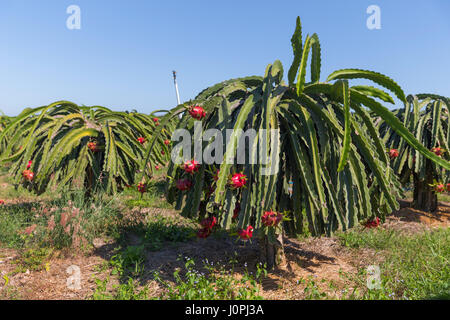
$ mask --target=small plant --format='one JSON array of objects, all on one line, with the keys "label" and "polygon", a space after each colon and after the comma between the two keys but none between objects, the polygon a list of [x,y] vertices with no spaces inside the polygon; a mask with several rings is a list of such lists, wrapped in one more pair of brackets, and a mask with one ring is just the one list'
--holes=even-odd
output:
[{"label": "small plant", "polygon": [[41,248],[35,249],[31,248],[33,249],[28,249],[20,252],[19,256],[13,263],[17,265],[16,270],[15,268],[14,273],[23,273],[27,271],[27,270],[32,271],[37,271],[48,270],[49,266],[48,262],[51,257],[53,250],[48,248]]},{"label": "small plant", "polygon": [[113,268],[112,275],[118,275],[121,277],[129,275],[138,276],[142,274],[144,270],[145,255],[144,246],[143,245],[139,246],[129,246],[122,250],[119,249],[119,252],[110,259],[110,264]]}]

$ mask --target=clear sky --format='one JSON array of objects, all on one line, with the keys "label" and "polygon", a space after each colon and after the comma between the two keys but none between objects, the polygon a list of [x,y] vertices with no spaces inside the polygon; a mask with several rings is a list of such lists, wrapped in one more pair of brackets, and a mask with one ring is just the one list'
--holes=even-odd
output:
[{"label": "clear sky", "polygon": [[[315,0],[275,1],[229,0],[225,1],[81,0],[42,0],[38,1],[0,0],[0,110],[9,115],[16,115],[24,108],[45,105],[58,100],[69,100],[78,104],[107,106],[115,110],[136,110],[148,113],[154,110],[174,107],[176,103],[171,71],[177,69],[181,101],[189,100],[204,88],[221,81],[236,77],[263,74],[266,66],[278,58],[282,61],[286,74],[292,60],[290,41],[295,25],[295,16],[301,16],[304,34],[318,32],[322,48],[322,80],[334,70],[345,68],[360,68],[374,70],[388,75],[400,84],[407,94],[427,92],[450,96],[450,0],[409,1],[397,0]],[[381,8],[381,30],[370,30],[366,27],[367,7],[374,4]],[[70,30],[66,27],[67,7],[73,4],[81,8],[81,30]]]}]

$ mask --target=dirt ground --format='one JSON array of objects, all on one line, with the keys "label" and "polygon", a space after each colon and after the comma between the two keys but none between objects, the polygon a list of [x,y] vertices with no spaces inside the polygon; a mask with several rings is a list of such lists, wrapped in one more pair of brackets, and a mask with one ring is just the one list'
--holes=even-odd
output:
[{"label": "dirt ground", "polygon": [[[39,299],[87,299],[94,293],[96,285],[94,278],[103,279],[109,274],[102,266],[106,265],[112,254],[115,244],[101,239],[96,239],[93,250],[86,254],[60,253],[52,258],[45,271],[28,271],[8,277],[4,277],[17,267],[13,262],[19,254],[15,250],[0,248],[0,298]],[[355,273],[358,268],[377,263],[377,255],[372,250],[357,251],[341,246],[337,239],[322,237],[300,241],[296,239],[285,239],[285,248],[287,264],[278,270],[270,273],[263,281],[260,294],[266,299],[304,299],[304,286],[298,285],[298,280],[310,277],[321,287],[327,285],[320,283],[322,279],[333,281],[338,288],[346,286],[339,272]],[[151,277],[153,269],[159,271],[162,278],[170,281],[174,271],[182,266],[182,262],[177,259],[181,256],[192,258],[200,263],[205,258],[216,264],[226,264],[237,253],[239,262],[235,270],[238,277],[245,263],[249,266],[255,265],[258,258],[258,247],[256,242],[243,244],[232,239],[218,239],[211,236],[207,239],[193,241],[166,248],[159,251],[147,252],[145,266],[146,274],[139,280],[141,285],[149,288],[151,296],[158,296],[162,291],[162,287]],[[439,210],[433,214],[422,212],[408,207],[409,201],[401,201],[402,208],[388,217],[381,228],[392,228],[408,232],[415,232],[429,228],[450,226],[450,203],[440,203]],[[79,266],[81,274],[81,289],[68,289],[67,280],[71,275],[67,270],[71,265]],[[118,279],[112,279],[112,284],[118,283]]]}]

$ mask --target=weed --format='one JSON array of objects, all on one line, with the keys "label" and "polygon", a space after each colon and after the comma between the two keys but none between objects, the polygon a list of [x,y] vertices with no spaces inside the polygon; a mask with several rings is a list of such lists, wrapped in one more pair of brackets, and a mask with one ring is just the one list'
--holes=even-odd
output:
[{"label": "weed", "polygon": [[29,249],[22,251],[17,259],[12,262],[17,265],[17,266],[13,273],[23,273],[28,270],[33,271],[37,271],[48,270],[49,268],[48,260],[49,260],[53,252],[53,249],[45,248],[39,248],[37,249]]},{"label": "weed", "polygon": [[144,256],[145,251],[143,245],[139,246],[129,246],[125,249],[120,251],[111,258],[110,264],[113,268],[112,274],[122,277],[127,275],[138,276],[142,274],[144,270],[145,254]]}]

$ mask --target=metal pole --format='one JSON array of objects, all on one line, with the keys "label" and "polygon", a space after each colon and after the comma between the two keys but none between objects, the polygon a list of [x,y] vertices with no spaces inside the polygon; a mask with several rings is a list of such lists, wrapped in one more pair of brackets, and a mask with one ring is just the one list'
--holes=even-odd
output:
[{"label": "metal pole", "polygon": [[176,79],[176,71],[173,71],[173,75],[175,88],[177,100],[177,105],[181,104],[180,103],[180,99],[179,94],[178,87]]}]

